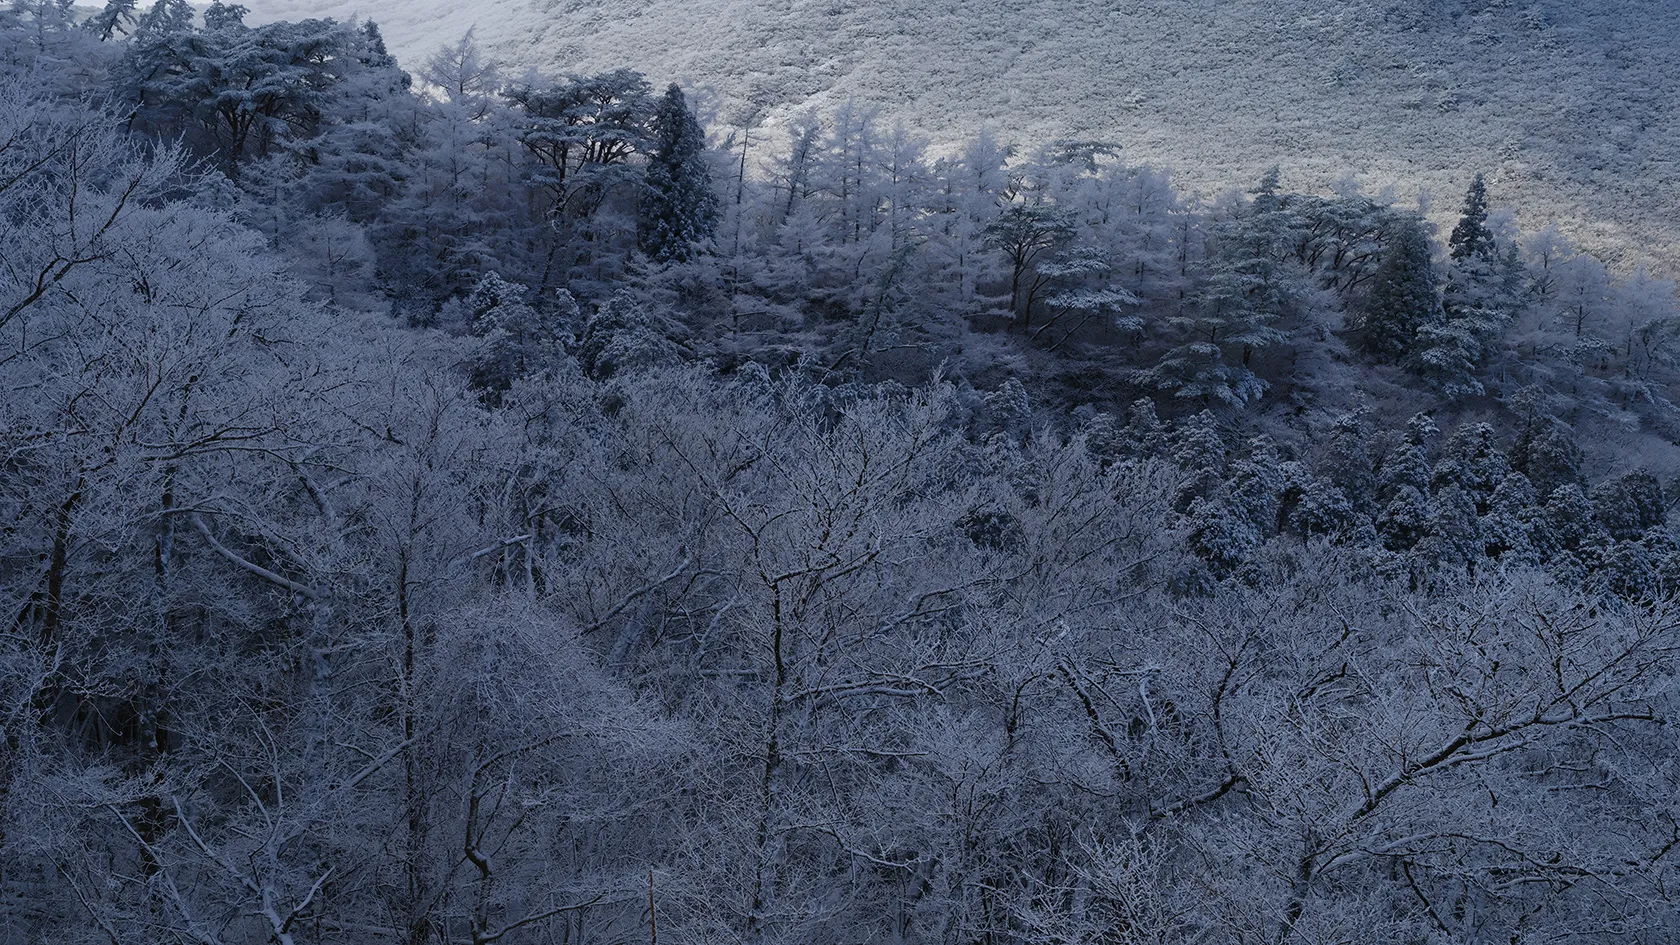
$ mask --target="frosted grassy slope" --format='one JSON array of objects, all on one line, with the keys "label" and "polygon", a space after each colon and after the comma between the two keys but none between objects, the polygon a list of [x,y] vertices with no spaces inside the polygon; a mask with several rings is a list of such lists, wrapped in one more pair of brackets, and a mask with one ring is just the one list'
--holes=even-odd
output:
[{"label": "frosted grassy slope", "polygon": [[517,63],[562,73],[631,64],[658,80],[674,79],[715,89],[737,120],[756,107],[771,121],[809,103],[823,108],[851,96],[874,103],[941,142],[987,127],[1009,141],[1072,135],[1119,140],[1134,158],[1173,165],[1181,179],[1210,189],[1250,182],[1271,162],[1282,163],[1287,184],[1322,187],[1351,170],[1370,186],[1392,181],[1432,189],[1442,211],[1453,209],[1472,171],[1487,169],[1498,199],[1518,206],[1525,226],[1557,218],[1567,231],[1632,263],[1654,260],[1680,272],[1680,8],[1673,0],[1388,0],[509,0],[245,0],[261,17],[362,16],[378,19],[398,54],[410,62],[475,25],[484,44]]}]

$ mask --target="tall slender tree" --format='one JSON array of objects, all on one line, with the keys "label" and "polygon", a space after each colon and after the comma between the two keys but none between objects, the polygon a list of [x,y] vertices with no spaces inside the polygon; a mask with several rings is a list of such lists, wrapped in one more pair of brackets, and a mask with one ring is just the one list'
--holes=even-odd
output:
[{"label": "tall slender tree", "polygon": [[1401,362],[1411,354],[1424,327],[1444,323],[1445,315],[1436,281],[1428,238],[1419,219],[1410,219],[1403,224],[1389,245],[1375,275],[1357,338],[1360,347],[1377,359],[1392,363]]},{"label": "tall slender tree", "polygon": [[638,242],[643,251],[658,261],[679,261],[691,258],[697,245],[713,235],[718,215],[718,202],[705,156],[705,134],[679,86],[671,83],[654,114],[651,125],[653,142],[638,213]]},{"label": "tall slender tree", "polygon": [[1494,237],[1487,224],[1488,216],[1488,200],[1484,175],[1477,172],[1468,190],[1460,219],[1449,237],[1450,254],[1454,260],[1462,260],[1474,257],[1492,259],[1496,253]]},{"label": "tall slender tree", "polygon": [[1461,216],[1449,238],[1450,261],[1443,295],[1444,321],[1434,325],[1424,325],[1414,367],[1452,396],[1481,394],[1484,388],[1475,375],[1487,357],[1488,346],[1502,331],[1520,306],[1511,277],[1516,261],[1512,255],[1502,256],[1497,240],[1488,225],[1488,201],[1484,177],[1478,173],[1469,188]]}]

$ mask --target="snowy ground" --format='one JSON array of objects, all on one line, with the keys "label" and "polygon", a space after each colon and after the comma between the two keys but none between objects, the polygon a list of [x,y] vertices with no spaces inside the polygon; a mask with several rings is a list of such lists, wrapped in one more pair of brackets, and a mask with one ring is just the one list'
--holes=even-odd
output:
[{"label": "snowy ground", "polygon": [[778,121],[811,104],[822,109],[854,95],[943,143],[987,127],[1008,141],[1071,136],[1118,140],[1135,159],[1172,165],[1182,181],[1212,190],[1251,182],[1271,163],[1280,163],[1291,186],[1324,188],[1351,171],[1371,189],[1393,182],[1407,198],[1422,184],[1450,212],[1474,170],[1488,170],[1496,199],[1517,206],[1525,228],[1557,219],[1566,231],[1629,265],[1648,263],[1680,272],[1680,111],[1664,105],[1680,100],[1680,7],[1671,0],[1629,0],[1584,4],[1563,0],[871,0],[245,0],[259,18],[360,15],[378,20],[398,55],[409,63],[474,26],[485,45],[517,64],[559,73],[627,66],[717,92],[721,121]]}]

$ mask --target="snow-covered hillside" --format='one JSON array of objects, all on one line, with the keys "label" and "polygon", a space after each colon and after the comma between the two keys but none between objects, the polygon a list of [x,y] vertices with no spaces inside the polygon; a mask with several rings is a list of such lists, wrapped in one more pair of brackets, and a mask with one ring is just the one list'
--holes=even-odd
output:
[{"label": "snow-covered hillside", "polygon": [[475,25],[482,43],[519,65],[555,72],[596,70],[623,65],[718,92],[723,121],[778,121],[810,104],[822,109],[854,95],[942,143],[986,127],[1005,140],[1074,136],[1119,140],[1134,159],[1173,165],[1180,179],[1211,190],[1250,182],[1274,162],[1296,187],[1326,187],[1350,171],[1369,187],[1396,182],[1406,197],[1419,184],[1433,193],[1442,212],[1454,209],[1472,172],[1487,169],[1497,199],[1517,207],[1526,226],[1556,220],[1571,234],[1630,265],[1654,261],[1672,273],[1680,267],[1680,112],[1664,106],[1680,97],[1680,4],[1665,0],[1583,3],[1567,0],[672,0],[247,0],[257,17],[358,16],[379,20],[395,51],[409,63]]}]

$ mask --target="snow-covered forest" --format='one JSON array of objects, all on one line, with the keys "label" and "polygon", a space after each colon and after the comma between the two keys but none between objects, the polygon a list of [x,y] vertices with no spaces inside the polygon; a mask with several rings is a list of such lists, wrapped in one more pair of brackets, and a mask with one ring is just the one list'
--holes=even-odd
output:
[{"label": "snow-covered forest", "polygon": [[697,97],[632,71],[542,74],[500,65],[468,35],[415,62],[396,62],[371,22],[247,22],[237,5],[11,0],[0,27],[0,942],[126,945],[778,943],[997,945],[1670,942],[1680,935],[1680,526],[1680,302],[1670,281],[1605,265],[1552,228],[1519,230],[1479,167],[1464,165],[1450,228],[1386,193],[1292,187],[1288,166],[1208,200],[1107,140],[972,140],[937,149],[888,112],[845,102],[772,131],[704,127]]},{"label": "snow-covered forest", "polygon": [[516,66],[594,73],[633,63],[661,85],[674,80],[717,103],[719,124],[784,123],[812,105],[828,110],[850,99],[878,104],[943,147],[989,128],[1016,139],[1098,136],[1122,140],[1133,159],[1173,169],[1179,186],[1210,193],[1257,178],[1274,162],[1286,166],[1292,187],[1324,190],[1350,171],[1376,189],[1393,185],[1410,200],[1421,188],[1445,214],[1464,189],[1466,167],[1480,167],[1522,219],[1539,228],[1552,220],[1618,263],[1680,270],[1680,91],[1680,3],[1662,0],[799,0],[249,0],[252,21],[358,15],[377,19],[397,56],[416,62],[475,26],[482,46]]}]

